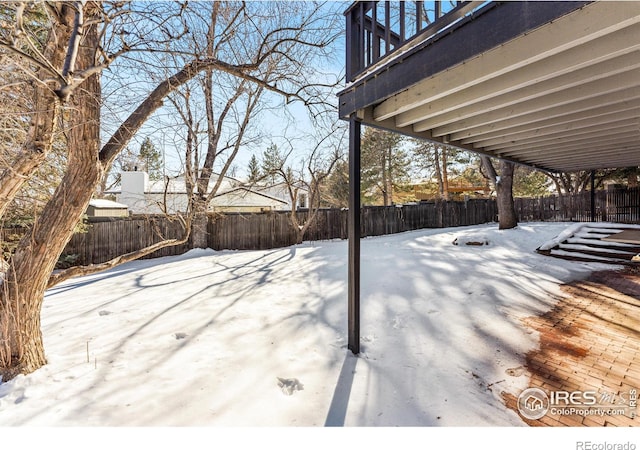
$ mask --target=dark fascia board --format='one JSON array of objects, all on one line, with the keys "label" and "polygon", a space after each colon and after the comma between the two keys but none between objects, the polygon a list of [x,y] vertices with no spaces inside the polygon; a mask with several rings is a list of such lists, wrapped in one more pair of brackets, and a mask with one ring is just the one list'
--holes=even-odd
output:
[{"label": "dark fascia board", "polygon": [[338,94],[339,100],[339,118],[347,119],[359,110],[375,105],[421,81],[513,39],[521,35],[583,7],[593,1],[579,1],[567,2],[545,1],[531,2],[517,1],[492,2],[467,17],[446,32],[422,43],[373,72],[366,75]]}]

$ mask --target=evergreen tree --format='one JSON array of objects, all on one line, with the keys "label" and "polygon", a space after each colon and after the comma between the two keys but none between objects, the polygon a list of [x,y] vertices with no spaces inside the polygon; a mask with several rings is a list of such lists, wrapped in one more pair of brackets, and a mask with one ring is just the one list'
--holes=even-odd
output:
[{"label": "evergreen tree", "polygon": [[513,192],[515,197],[540,197],[550,194],[551,181],[547,175],[540,171],[523,166],[517,166],[515,172],[514,177]]},{"label": "evergreen tree", "polygon": [[149,178],[153,180],[161,179],[163,174],[162,172],[163,164],[162,154],[155,148],[155,146],[149,137],[146,137],[140,147],[138,158],[141,167],[138,167],[138,170],[144,170],[149,174]]},{"label": "evergreen tree", "polygon": [[456,192],[455,187],[461,185],[481,187],[486,182],[477,168],[478,162],[478,156],[470,152],[445,145],[417,139],[412,150],[414,166],[422,176],[433,181],[437,186],[437,191],[433,195],[444,200],[450,200],[450,192]]},{"label": "evergreen tree", "polygon": [[331,207],[343,208],[349,205],[349,170],[348,162],[344,160],[340,160],[336,162],[335,167],[328,178],[326,191],[323,200],[325,204]]},{"label": "evergreen tree", "polygon": [[248,169],[249,173],[248,180],[249,183],[255,183],[261,178],[260,169],[260,165],[255,155],[252,156],[249,162]]},{"label": "evergreen tree", "polygon": [[137,154],[127,146],[116,158],[113,166],[111,169],[117,182],[120,178],[120,172],[137,171],[145,171],[149,174],[149,178],[153,180],[160,180],[163,176],[163,159],[161,153],[157,150],[148,136],[143,141]]},{"label": "evergreen tree", "polygon": [[[410,165],[410,160],[407,153],[402,147],[405,138],[399,134],[371,128],[366,128],[363,134],[361,152],[362,180],[362,189],[366,196],[382,196],[382,204],[386,206],[394,204],[393,194],[400,184],[408,180]],[[365,203],[375,203],[377,200],[371,201],[365,198]]]},{"label": "evergreen tree", "polygon": [[262,176],[268,178],[273,182],[275,179],[277,172],[283,168],[286,156],[281,153],[276,144],[272,143],[263,153],[262,164]]}]

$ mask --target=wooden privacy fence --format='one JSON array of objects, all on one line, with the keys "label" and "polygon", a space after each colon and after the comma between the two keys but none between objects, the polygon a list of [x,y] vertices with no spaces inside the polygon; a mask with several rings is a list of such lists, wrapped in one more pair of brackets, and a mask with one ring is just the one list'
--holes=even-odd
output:
[{"label": "wooden privacy fence", "polygon": [[[73,259],[69,263],[82,265],[99,263],[107,261],[120,255],[135,251],[163,240],[173,238],[180,239],[184,234],[184,230],[178,221],[169,219],[162,215],[157,216],[138,216],[108,219],[102,218],[90,218],[88,231],[84,233],[75,233],[63,252],[63,257],[74,255]],[[184,244],[164,248],[152,253],[144,258],[150,258],[183,254],[191,248],[191,241]]]},{"label": "wooden privacy fence", "polygon": [[[208,244],[210,248],[218,250],[226,249],[243,250],[278,248],[296,244],[296,234],[290,218],[290,212],[269,212],[260,214],[240,213],[231,213],[210,215],[208,226]],[[334,209],[323,209],[318,211],[314,222],[307,230],[304,237],[305,240],[326,240],[338,238],[347,239],[347,215],[346,210]],[[299,223],[305,223],[309,213],[305,211],[297,211]]]},{"label": "wooden privacy fence", "polygon": [[[125,218],[90,218],[88,232],[75,234],[65,249],[63,256],[74,256],[67,261],[71,264],[87,264],[104,262],[119,255],[134,251],[157,242],[165,238],[181,238],[183,231],[179,223],[164,216],[136,216]],[[361,214],[361,236],[376,236],[426,228],[450,227],[481,224],[498,220],[495,200],[474,199],[463,202],[424,202],[409,205],[385,207],[363,207]],[[271,212],[258,214],[246,213],[212,214],[207,224],[208,246],[217,250],[229,249],[252,250],[285,247],[296,243],[296,235],[290,221],[289,212]],[[591,221],[591,192],[561,197],[519,198],[514,201],[519,221]],[[616,189],[595,192],[595,220],[625,223],[640,223],[640,188],[628,189]],[[347,239],[347,211],[339,209],[325,209],[318,211],[316,219],[306,232],[304,240]],[[147,256],[149,258],[182,254],[192,248],[191,241],[185,244],[162,249]],[[0,236],[4,252],[8,251],[6,237],[18,236],[24,232],[19,229],[3,229]],[[305,222],[308,212],[300,211],[298,215],[301,222]]]},{"label": "wooden privacy fence", "polygon": [[495,221],[497,217],[497,210],[495,201],[491,199],[476,199],[463,202],[424,202],[414,205],[405,205],[401,207],[364,207],[361,218],[362,228],[361,232],[362,236],[376,236],[390,234],[426,228],[436,228],[475,225]]},{"label": "wooden privacy fence", "polygon": [[[136,216],[125,218],[90,218],[88,232],[75,234],[65,249],[62,257],[68,257],[71,264],[94,264],[103,262],[122,254],[137,250],[166,238],[181,238],[183,231],[179,223],[162,216]],[[419,229],[480,224],[496,220],[496,208],[494,200],[470,200],[466,202],[421,203],[414,205],[383,207],[364,207],[361,212],[362,236],[375,236]],[[296,235],[290,221],[289,212],[245,213],[212,214],[209,218],[207,229],[209,247],[215,249],[254,250],[285,247],[296,243]],[[318,212],[315,220],[304,236],[305,240],[347,239],[347,211],[339,209],[323,209]],[[190,241],[182,245],[164,248],[145,257],[150,258],[183,254],[192,247]],[[298,215],[301,222],[306,220],[308,211],[299,211]]]},{"label": "wooden privacy fence", "polygon": [[295,234],[290,222],[288,214],[270,212],[257,214],[243,213],[216,214],[209,217],[207,229],[209,247],[216,250],[231,249],[246,250],[275,248],[288,246],[295,242]]},{"label": "wooden privacy fence", "polygon": [[[591,192],[587,191],[576,194],[535,198],[515,198],[515,206],[519,221],[572,221],[587,222],[592,221],[592,211]],[[640,223],[640,188],[624,188],[622,189],[611,189],[594,192],[594,205],[595,221],[623,223]]]},{"label": "wooden privacy fence", "polygon": [[[444,202],[385,207],[363,207],[361,215],[361,236],[375,236],[396,233],[418,229],[472,225],[490,222],[496,220],[496,210],[495,201],[482,199],[463,202]],[[208,225],[209,246],[215,250],[230,249],[238,249],[242,250],[275,248],[296,244],[296,234],[292,227],[288,212],[271,212],[258,214],[235,213],[211,216]],[[347,211],[339,209],[324,209],[318,211],[316,218],[305,234],[304,240],[312,240],[347,239]],[[298,216],[301,223],[307,221],[308,211],[298,211]]]}]

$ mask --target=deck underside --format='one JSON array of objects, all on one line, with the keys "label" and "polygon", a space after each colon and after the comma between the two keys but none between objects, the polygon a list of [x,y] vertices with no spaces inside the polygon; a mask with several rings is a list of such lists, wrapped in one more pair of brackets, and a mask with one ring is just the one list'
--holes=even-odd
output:
[{"label": "deck underside", "polygon": [[510,160],[551,171],[572,171],[640,165],[640,1],[620,2],[567,3],[545,2],[507,2],[488,6],[454,30],[374,67],[358,78],[340,94],[340,113],[343,119],[355,114],[363,123]]}]

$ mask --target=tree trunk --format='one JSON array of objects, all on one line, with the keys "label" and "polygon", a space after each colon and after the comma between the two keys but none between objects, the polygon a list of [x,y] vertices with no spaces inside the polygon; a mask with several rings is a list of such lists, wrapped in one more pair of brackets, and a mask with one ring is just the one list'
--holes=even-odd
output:
[{"label": "tree trunk", "polygon": [[[37,72],[38,82],[34,83],[34,113],[32,114],[28,138],[22,150],[10,165],[0,172],[0,219],[4,216],[7,208],[26,181],[30,179],[39,166],[45,161],[53,145],[55,127],[59,119],[60,102],[54,91],[58,86],[51,82],[52,74],[48,71],[42,68]],[[60,8],[55,31],[51,31],[47,38],[47,43],[43,52],[44,58],[54,67],[61,67],[66,57],[66,48],[63,44],[68,41],[72,33],[75,15],[73,9],[70,5],[62,4]]]},{"label": "tree trunk", "polygon": [[388,164],[386,153],[385,151],[381,151],[381,163],[382,169],[381,167],[382,182],[383,204],[385,206],[389,206],[388,178],[387,162]]},{"label": "tree trunk", "polygon": [[482,156],[481,159],[488,177],[494,185],[496,191],[499,225],[499,229],[508,229],[516,227],[518,223],[513,197],[513,177],[515,169],[515,164],[504,160],[500,160],[499,167],[500,175],[498,175],[490,159],[486,156]]},{"label": "tree trunk", "polygon": [[208,223],[207,208],[207,201],[197,194],[193,207],[194,208],[191,235],[193,248],[200,248],[204,249],[208,248],[208,236],[207,227]]},{"label": "tree trunk", "polygon": [[304,237],[308,229],[312,223],[314,223],[319,207],[319,204],[317,207],[310,199],[306,219],[304,224],[300,224],[297,213],[295,207],[292,210],[290,217],[290,223],[295,234],[296,244],[300,244],[303,243]]},{"label": "tree trunk", "polygon": [[631,168],[627,177],[628,186],[631,188],[637,188],[639,184],[638,179],[638,169],[636,168]]},{"label": "tree trunk", "polygon": [[[21,373],[30,373],[46,363],[40,326],[40,313],[48,281],[58,259],[85,211],[95,189],[102,179],[103,169],[98,159],[99,150],[100,86],[99,74],[88,78],[73,95],[68,115],[68,167],[62,181],[31,230],[20,242],[12,258],[0,296],[0,343],[0,374],[5,381]],[[94,25],[88,29],[77,59],[79,69],[93,63],[92,54],[98,43],[97,29]]]},{"label": "tree trunk", "polygon": [[447,148],[442,148],[442,172],[443,194],[443,198],[446,202],[450,199],[449,188],[448,173]]},{"label": "tree trunk", "polygon": [[499,229],[508,229],[516,227],[518,225],[513,196],[513,176],[515,168],[515,164],[501,159],[499,167],[500,167],[500,180],[496,185],[497,203],[499,214]]},{"label": "tree trunk", "polygon": [[437,180],[439,197],[437,198],[440,200],[444,199],[444,187],[441,168],[440,162],[439,151],[438,145],[433,147],[434,155],[434,166]]},{"label": "tree trunk", "polygon": [[393,178],[394,174],[392,170],[393,166],[393,147],[389,146],[387,150],[388,151],[387,156],[387,167],[388,173],[386,181],[387,185],[385,188],[387,192],[387,206],[390,206],[394,204],[393,191]]}]

